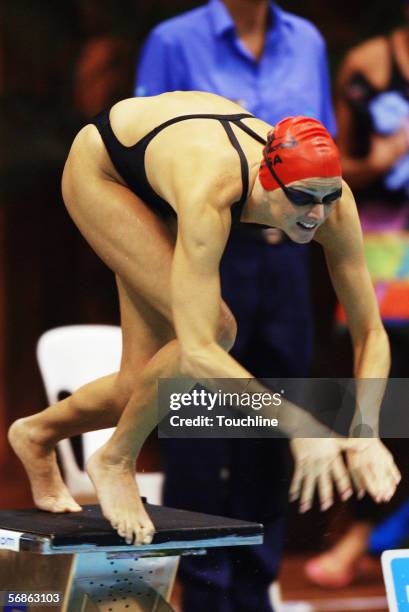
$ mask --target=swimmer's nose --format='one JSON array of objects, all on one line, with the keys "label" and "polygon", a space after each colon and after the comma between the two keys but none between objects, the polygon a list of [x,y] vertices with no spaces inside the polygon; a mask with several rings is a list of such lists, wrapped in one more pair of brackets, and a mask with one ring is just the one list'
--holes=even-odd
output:
[{"label": "swimmer's nose", "polygon": [[324,204],[320,203],[315,203],[311,208],[309,212],[308,213],[308,219],[315,222],[319,222],[325,219],[325,211]]}]

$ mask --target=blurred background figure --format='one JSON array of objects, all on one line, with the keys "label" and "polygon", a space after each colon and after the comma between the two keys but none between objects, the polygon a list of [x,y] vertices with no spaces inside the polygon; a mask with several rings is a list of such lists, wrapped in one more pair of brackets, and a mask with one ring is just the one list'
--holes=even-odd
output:
[{"label": "blurred background figure", "polygon": [[[316,117],[335,135],[335,122],[331,102],[325,43],[316,28],[306,20],[282,10],[275,3],[264,0],[211,0],[208,4],[160,24],[150,34],[142,51],[137,71],[136,96],[149,96],[175,90],[201,90],[219,94],[237,102],[250,112],[273,125],[285,116],[301,114]],[[211,609],[217,612],[271,612],[272,606],[268,588],[277,578],[283,543],[290,465],[287,443],[283,440],[194,440],[163,440],[162,446],[166,479],[164,503],[171,506],[263,522],[265,526],[264,545],[241,550],[215,551],[201,558],[183,559],[180,574],[183,585],[183,612],[199,612]],[[255,228],[236,230],[228,244],[222,264],[222,294],[237,319],[239,333],[232,355],[258,377],[305,377],[309,374],[312,352],[312,327],[309,288],[309,247],[290,243],[276,230],[263,230]]]},{"label": "blurred background figure", "polygon": [[[367,263],[372,277],[383,321],[390,337],[392,353],[391,377],[409,377],[408,351],[409,347],[409,26],[409,1],[404,1],[402,6],[403,20],[402,26],[384,36],[369,39],[349,51],[340,68],[337,83],[337,116],[344,177],[354,191],[358,205],[363,230]],[[377,507],[368,499],[354,505],[355,520],[346,532],[329,551],[310,560],[304,569],[312,582],[326,587],[343,588],[360,575],[366,566],[364,557],[367,552],[382,552],[382,544],[372,545],[373,540],[393,548],[403,539],[407,523],[405,511],[397,512],[391,522],[387,521],[374,531],[374,525],[403,500],[399,494],[386,509]],[[403,448],[406,441],[390,440],[389,444],[402,460],[407,454]],[[337,319],[341,326],[345,319],[343,311],[338,307]],[[407,466],[401,464],[402,474],[408,473]]]}]

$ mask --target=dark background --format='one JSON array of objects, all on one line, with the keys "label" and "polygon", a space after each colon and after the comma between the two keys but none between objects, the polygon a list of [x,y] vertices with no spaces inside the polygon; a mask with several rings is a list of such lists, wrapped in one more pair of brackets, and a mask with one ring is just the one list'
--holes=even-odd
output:
[{"label": "dark background", "polygon": [[[132,96],[136,58],[141,45],[150,28],[160,21],[201,4],[185,0],[138,2],[134,0],[59,0],[2,0],[0,12],[0,390],[0,490],[8,495],[1,495],[0,507],[31,505],[27,483],[21,467],[8,448],[5,437],[6,426],[16,418],[42,409],[46,403],[35,359],[35,345],[40,334],[51,327],[75,323],[118,323],[117,305],[112,275],[91,251],[69,219],[61,200],[60,179],[64,161],[75,133],[95,114],[119,99]],[[327,0],[283,1],[281,7],[313,20],[327,41],[333,78],[345,51],[363,39],[389,30],[400,21],[400,1]],[[331,367],[331,338],[333,298],[319,250],[314,248],[313,265],[313,283],[317,329],[314,373],[323,376]],[[145,468],[155,461],[155,453],[145,453],[143,460]],[[348,375],[349,364],[347,355],[339,375]]]}]

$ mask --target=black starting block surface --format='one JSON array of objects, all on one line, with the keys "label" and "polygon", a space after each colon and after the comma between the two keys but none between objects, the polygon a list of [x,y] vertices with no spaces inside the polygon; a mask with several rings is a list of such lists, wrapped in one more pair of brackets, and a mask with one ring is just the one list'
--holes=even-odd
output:
[{"label": "black starting block surface", "polygon": [[[124,540],[112,528],[109,523],[102,515],[99,505],[87,505],[81,512],[73,513],[56,514],[34,509],[12,510],[0,510],[0,548],[10,548],[14,550],[30,550],[40,552],[51,552],[40,546],[39,542],[46,543],[54,552],[65,547],[70,549],[90,545],[94,547],[122,547],[127,546]],[[127,548],[152,549],[164,549],[174,544],[179,548],[205,548],[211,546],[249,544],[262,543],[263,525],[233,519],[153,505],[144,504],[156,528],[153,544]],[[7,546],[7,538],[15,541]]]}]

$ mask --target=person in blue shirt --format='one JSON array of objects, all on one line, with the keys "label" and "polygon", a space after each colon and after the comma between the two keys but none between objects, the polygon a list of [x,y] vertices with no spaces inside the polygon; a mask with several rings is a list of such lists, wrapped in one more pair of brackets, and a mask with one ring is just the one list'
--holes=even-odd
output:
[{"label": "person in blue shirt", "polygon": [[336,127],[332,105],[325,43],[321,35],[313,25],[304,19],[284,11],[275,4],[260,0],[251,3],[240,0],[211,0],[208,4],[164,22],[155,27],[149,35],[140,56],[137,72],[135,95],[140,96],[156,95],[165,91],[182,90],[193,90],[213,92],[235,101],[252,113],[273,124],[286,116],[299,114],[318,118],[331,134],[335,135]]},{"label": "person in blue shirt", "polygon": [[[183,90],[198,90],[216,93],[236,102],[265,121],[274,124],[286,116],[302,114],[316,118],[334,135],[336,128],[332,106],[325,42],[313,24],[265,0],[210,0],[207,4],[161,23],[151,31],[142,50],[136,76],[135,96],[153,96],[166,91]],[[162,440],[162,448],[166,474],[165,503],[172,506],[260,521],[265,524],[265,544],[238,550],[217,550],[203,557],[183,560],[180,575],[184,585],[183,610],[188,612],[212,609],[216,612],[272,611],[268,587],[277,577],[282,547],[288,492],[290,458],[285,440],[195,440]],[[222,293],[238,322],[238,335],[232,353],[237,360],[260,377],[304,377],[308,375],[312,351],[312,327],[309,292],[308,247],[285,241],[278,230],[237,230],[232,233],[221,264]]]}]

